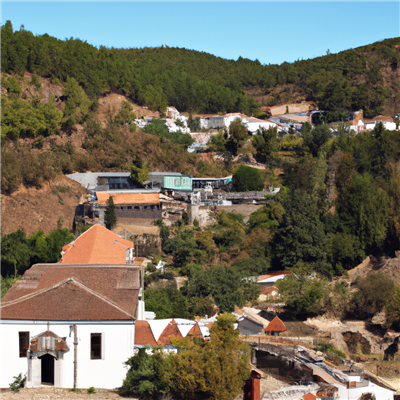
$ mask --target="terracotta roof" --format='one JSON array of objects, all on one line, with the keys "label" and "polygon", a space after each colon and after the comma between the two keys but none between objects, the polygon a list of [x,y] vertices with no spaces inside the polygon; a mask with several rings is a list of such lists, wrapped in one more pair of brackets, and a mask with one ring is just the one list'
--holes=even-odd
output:
[{"label": "terracotta roof", "polygon": [[149,345],[153,346],[157,346],[157,342],[155,340],[149,324],[148,321],[136,321],[135,328],[135,345],[142,345],[146,346]]},{"label": "terracotta roof", "polygon": [[174,319],[171,319],[173,320],[169,323],[161,334],[157,341],[157,344],[160,345],[164,346],[168,344],[172,346],[171,335],[174,339],[178,339],[182,338],[182,334],[181,334],[177,325]]},{"label": "terracotta roof", "polygon": [[272,122],[268,120],[264,120],[253,117],[247,117],[248,121],[254,123],[264,123],[277,124],[274,122]]},{"label": "terracotta roof", "polygon": [[196,323],[190,330],[187,335],[189,337],[198,337],[203,338],[203,336],[201,332],[201,330],[197,321],[196,322]]},{"label": "terracotta roof", "polygon": [[374,116],[373,121],[375,121],[390,122],[394,122],[393,118],[392,118],[389,116],[379,115],[375,117]]},{"label": "terracotta roof", "polygon": [[279,318],[280,317],[275,317],[264,330],[267,332],[283,332],[288,330],[284,324]]},{"label": "terracotta roof", "polygon": [[111,195],[115,205],[134,204],[140,204],[159,203],[160,201],[159,197],[159,193],[116,193],[100,192],[96,192],[96,196],[100,205],[106,205],[108,200]]},{"label": "terracotta roof", "polygon": [[305,400],[313,400],[317,399],[317,396],[316,396],[311,393],[308,393],[304,395],[303,398]]},{"label": "terracotta roof", "polygon": [[134,246],[132,242],[124,239],[111,231],[100,225],[94,225],[73,241],[66,250],[65,253],[59,263],[72,264],[126,264],[126,257],[127,247],[133,250]]},{"label": "terracotta roof", "polygon": [[[45,293],[46,289],[53,288],[61,282],[65,282],[70,279],[84,286],[86,291],[101,297],[121,308],[125,312],[131,315],[135,315],[138,297],[139,285],[139,276],[140,268],[128,265],[72,265],[55,263],[57,264],[36,264],[26,271],[22,278],[14,284],[2,299],[1,309],[2,313],[2,318],[11,319],[25,319],[21,316],[22,311],[20,306],[7,312],[8,317],[5,317],[3,307],[40,293]],[[54,300],[55,306],[61,309],[67,307],[70,301],[74,304],[73,291],[70,291],[71,299],[64,296],[62,301],[57,299]],[[53,304],[43,303],[38,310],[34,314],[36,318],[32,316],[26,319],[40,319],[42,311],[46,312],[47,307],[52,310]],[[79,304],[84,316],[86,312],[82,306],[83,302]],[[83,289],[76,289],[77,292],[81,293]],[[68,313],[61,319],[67,319]],[[60,293],[65,291],[60,289]],[[86,318],[76,318],[80,320]]]},{"label": "terracotta roof", "polygon": [[[47,287],[12,301],[6,302],[2,301],[1,310],[1,319],[37,320],[58,320],[62,321],[95,320],[135,320],[134,315],[127,312],[115,303],[93,291],[79,282],[72,278],[68,278],[51,287]],[[136,290],[136,299],[138,295],[138,290]]]},{"label": "terracotta roof", "polygon": [[270,293],[274,291],[278,291],[278,288],[275,286],[271,286],[273,287],[269,287],[262,289],[264,290],[261,290],[260,294],[264,294],[265,295]]}]

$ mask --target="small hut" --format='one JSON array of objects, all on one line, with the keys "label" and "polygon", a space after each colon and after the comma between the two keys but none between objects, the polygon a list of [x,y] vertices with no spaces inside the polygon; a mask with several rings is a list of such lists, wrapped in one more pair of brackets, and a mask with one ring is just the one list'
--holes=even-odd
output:
[{"label": "small hut", "polygon": [[275,335],[279,335],[280,332],[284,332],[288,330],[284,324],[280,319],[280,318],[276,316],[269,324],[264,330],[267,334],[277,336]]}]

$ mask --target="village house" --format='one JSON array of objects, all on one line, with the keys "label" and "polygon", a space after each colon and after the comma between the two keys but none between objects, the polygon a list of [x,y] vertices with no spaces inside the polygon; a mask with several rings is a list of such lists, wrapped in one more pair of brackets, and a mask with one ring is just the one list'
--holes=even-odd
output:
[{"label": "village house", "polygon": [[349,122],[349,130],[358,133],[365,131],[369,131],[374,129],[378,123],[382,123],[384,129],[389,130],[396,130],[396,124],[393,118],[389,116],[379,115],[371,119],[367,119],[363,118],[363,114],[362,110],[355,113],[355,118]]},{"label": "village house", "polygon": [[172,198],[161,193],[157,188],[153,190],[131,191],[117,192],[111,191],[95,193],[95,199],[92,203],[93,209],[98,212],[100,224],[105,224],[105,212],[108,206],[108,200],[110,196],[113,198],[117,217],[120,222],[126,221],[128,223],[133,223],[138,224],[152,222],[159,219],[163,219],[168,223],[173,223],[180,219],[187,209],[186,202],[176,201]]},{"label": "village house", "polygon": [[242,122],[246,127],[249,132],[254,135],[258,133],[261,129],[277,128],[278,133],[280,131],[280,127],[278,126],[276,122],[268,120],[262,120],[257,118],[251,117],[247,117],[246,119],[242,120]]},{"label": "village house", "polygon": [[126,264],[74,264],[58,263],[54,264],[35,264],[18,280],[1,300],[1,364],[0,381],[1,387],[7,387],[19,373],[26,377],[26,387],[37,387],[43,384],[48,384],[63,388],[80,387],[112,388],[119,387],[126,374],[126,370],[123,363],[133,355],[135,339],[135,323],[137,316],[140,268]]},{"label": "village house", "polygon": [[267,334],[275,336],[281,334],[279,333],[284,332],[288,330],[285,325],[280,319],[277,315],[268,325],[264,330]]},{"label": "village house", "polygon": [[241,335],[255,335],[264,333],[264,329],[268,327],[269,321],[259,315],[261,310],[252,309],[252,308],[245,307],[241,310],[237,310],[234,314],[237,318],[238,328]]},{"label": "village house", "polygon": [[179,111],[174,107],[172,106],[168,106],[167,109],[166,114],[167,118],[171,118],[173,120],[177,120],[180,115]]},{"label": "village house", "polygon": [[265,275],[261,275],[257,277],[256,283],[261,286],[261,290],[268,288],[274,287],[277,281],[281,279],[285,278],[285,276],[292,273],[291,271],[283,271],[281,272],[272,272],[268,274]]}]

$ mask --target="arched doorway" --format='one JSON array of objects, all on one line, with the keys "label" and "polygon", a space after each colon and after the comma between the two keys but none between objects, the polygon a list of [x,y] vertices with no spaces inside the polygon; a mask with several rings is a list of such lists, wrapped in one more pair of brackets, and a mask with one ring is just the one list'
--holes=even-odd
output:
[{"label": "arched doorway", "polygon": [[41,383],[43,384],[47,384],[54,385],[54,363],[55,359],[52,355],[48,354],[46,354],[39,358],[41,358]]}]

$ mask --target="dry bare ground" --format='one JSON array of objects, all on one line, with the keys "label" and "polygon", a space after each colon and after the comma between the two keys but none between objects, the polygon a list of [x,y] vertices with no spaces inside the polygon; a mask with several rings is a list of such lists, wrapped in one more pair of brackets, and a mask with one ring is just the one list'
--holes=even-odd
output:
[{"label": "dry bare ground", "polygon": [[18,392],[13,392],[8,389],[1,389],[1,399],[30,400],[35,400],[46,399],[50,400],[57,399],[74,399],[79,400],[83,399],[98,400],[120,400],[126,398],[120,396],[116,390],[96,389],[96,393],[92,394],[88,394],[86,390],[82,388],[81,392],[72,392],[67,389],[49,387],[31,388],[22,389]]},{"label": "dry bare ground", "polygon": [[76,207],[84,198],[86,192],[85,188],[76,182],[62,175],[55,178],[51,183],[45,182],[42,188],[38,189],[34,188],[26,188],[22,186],[19,190],[11,195],[1,195],[1,220],[2,234],[7,234],[15,231],[18,229],[25,229],[28,236],[41,228],[47,234],[52,230],[59,227],[71,229]]}]

